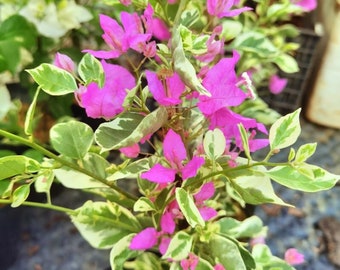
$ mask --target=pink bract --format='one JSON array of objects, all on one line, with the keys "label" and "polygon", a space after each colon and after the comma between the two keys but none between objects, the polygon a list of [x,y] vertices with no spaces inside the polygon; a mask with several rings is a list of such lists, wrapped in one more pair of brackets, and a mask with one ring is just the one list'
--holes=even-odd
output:
[{"label": "pink bract", "polygon": [[237,84],[239,80],[235,71],[235,66],[239,59],[239,54],[234,50],[232,58],[224,58],[220,60],[217,64],[208,71],[204,78],[202,83],[205,88],[211,93],[211,98],[202,94],[199,98],[198,107],[204,115],[208,116],[212,114],[222,108],[229,106],[235,106],[239,105],[247,98],[247,94],[237,87]]},{"label": "pink bract", "polygon": [[236,3],[237,5],[239,1],[235,0],[207,0],[207,10],[210,15],[216,16],[220,18],[225,17],[233,17],[238,15],[245,11],[252,10],[251,8],[247,7],[231,10],[231,9]]},{"label": "pink bract", "polygon": [[149,89],[156,101],[160,104],[164,106],[168,106],[180,104],[182,102],[180,98],[181,94],[184,92],[185,88],[184,84],[177,73],[174,73],[171,77],[166,77],[163,81],[159,79],[157,73],[150,71],[146,70],[145,73],[148,84]]},{"label": "pink bract", "polygon": [[278,94],[282,92],[286,86],[288,82],[288,80],[284,78],[280,78],[278,75],[274,75],[270,77],[269,82],[269,88],[270,92],[274,94]]},{"label": "pink bract", "polygon": [[67,71],[71,73],[74,73],[75,71],[75,65],[71,58],[68,56],[64,54],[56,52],[55,58],[53,64],[58,67]]},{"label": "pink bract", "polygon": [[104,61],[101,61],[105,75],[105,82],[103,88],[99,88],[98,84],[94,82],[90,83],[87,87],[82,87],[76,94],[81,106],[85,109],[88,116],[92,118],[104,118],[108,119],[112,118],[123,111],[123,107],[122,105],[127,93],[127,89],[132,89],[135,85],[135,79],[128,70],[118,65],[109,64]]},{"label": "pink bract", "polygon": [[298,251],[298,250],[294,248],[289,248],[285,253],[284,258],[287,263],[291,265],[296,265],[304,263],[304,255],[299,252]]},{"label": "pink bract", "polygon": [[157,244],[158,238],[158,233],[156,229],[152,227],[148,227],[137,234],[132,238],[129,248],[133,250],[143,250],[151,248]]}]

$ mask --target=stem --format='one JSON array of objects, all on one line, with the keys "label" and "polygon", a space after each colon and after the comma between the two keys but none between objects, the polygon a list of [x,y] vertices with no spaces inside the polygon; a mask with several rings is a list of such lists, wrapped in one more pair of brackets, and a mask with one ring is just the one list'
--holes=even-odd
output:
[{"label": "stem", "polygon": [[[76,213],[76,211],[72,209],[67,208],[55,205],[43,203],[27,201],[24,201],[21,205],[29,206],[32,207],[43,208],[52,210],[62,212],[69,215],[75,215]],[[12,204],[12,200],[8,199],[0,199],[0,204]]]},{"label": "stem", "polygon": [[256,162],[256,163],[238,166],[234,168],[228,168],[221,171],[217,171],[205,176],[200,179],[200,181],[220,175],[225,175],[229,172],[232,172],[258,166],[267,166],[271,167],[280,166],[288,166],[292,165],[288,162],[280,163],[262,162]]},{"label": "stem", "polygon": [[73,163],[63,159],[39,145],[26,139],[8,132],[1,129],[0,130],[0,135],[12,140],[14,140],[38,151],[48,157],[55,160],[56,161],[65,166],[70,168],[87,175],[104,184],[121,194],[130,199],[136,202],[138,198],[131,194],[123,190],[118,187],[113,183],[101,177],[86,169],[82,168],[77,165]]}]

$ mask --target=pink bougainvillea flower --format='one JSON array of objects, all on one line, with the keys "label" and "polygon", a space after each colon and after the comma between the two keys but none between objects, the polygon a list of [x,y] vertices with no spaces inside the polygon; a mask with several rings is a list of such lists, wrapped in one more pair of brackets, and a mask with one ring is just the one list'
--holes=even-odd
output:
[{"label": "pink bougainvillea flower", "polygon": [[285,253],[284,258],[287,263],[291,265],[296,265],[304,263],[304,255],[299,252],[298,251],[298,250],[294,248],[289,248]]},{"label": "pink bougainvillea flower", "polygon": [[144,22],[146,30],[147,33],[151,33],[154,37],[161,41],[168,40],[170,39],[171,35],[171,34],[165,22],[160,19],[156,17],[153,17],[154,13],[154,11],[151,5],[149,4],[148,4],[142,17],[142,19]]},{"label": "pink bougainvillea flower", "polygon": [[164,106],[168,106],[180,104],[182,102],[180,98],[181,94],[184,92],[185,88],[184,84],[177,73],[174,73],[173,75],[162,80],[159,79],[157,73],[150,71],[146,70],[145,73],[148,84],[149,89],[156,101],[160,104]]},{"label": "pink bougainvillea flower", "polygon": [[232,7],[236,4],[238,4],[238,1],[234,0],[207,0],[207,10],[210,15],[216,16],[220,18],[225,17],[233,17],[238,15],[245,11],[252,10],[250,7],[245,7],[231,10]]},{"label": "pink bougainvillea flower", "polygon": [[67,71],[71,73],[74,73],[75,71],[75,65],[71,58],[68,56],[64,54],[56,52],[55,58],[53,64],[58,67]]},{"label": "pink bougainvillea flower", "polygon": [[99,16],[100,21],[100,25],[105,34],[101,35],[105,42],[109,47],[111,51],[105,51],[83,50],[89,53],[96,57],[104,59],[116,58],[129,49],[129,43],[126,36],[124,29],[119,25],[117,21],[105,15],[101,14]]},{"label": "pink bougainvillea flower", "polygon": [[211,93],[211,97],[202,94],[199,98],[198,107],[202,112],[206,116],[210,115],[222,108],[229,106],[238,106],[247,98],[247,94],[237,87],[237,84],[239,80],[235,71],[235,66],[239,59],[239,54],[234,50],[232,58],[225,58],[221,59],[218,63],[207,72],[204,78],[202,83],[205,88]]},{"label": "pink bougainvillea flower", "polygon": [[143,250],[148,249],[154,247],[157,243],[159,235],[159,234],[156,229],[152,227],[147,227],[149,228],[146,228],[134,236],[131,241],[129,248],[133,250]]},{"label": "pink bougainvillea flower", "polygon": [[131,146],[120,148],[119,151],[127,157],[130,158],[134,158],[138,157],[138,156],[140,152],[140,148],[138,143],[135,144]]},{"label": "pink bougainvillea flower", "polygon": [[214,270],[226,270],[222,264],[217,264],[214,266]]},{"label": "pink bougainvillea flower", "polygon": [[126,6],[127,6],[131,5],[132,1],[133,0],[119,0],[120,3]]},{"label": "pink bougainvillea flower", "polygon": [[288,81],[288,80],[284,78],[280,78],[278,75],[274,75],[270,77],[269,82],[269,88],[270,92],[274,94],[278,94],[282,92],[286,86]]},{"label": "pink bougainvillea flower", "polygon": [[292,3],[301,7],[304,11],[309,12],[315,9],[316,9],[317,5],[317,0],[292,0]]},{"label": "pink bougainvillea flower", "polygon": [[127,93],[126,89],[132,89],[136,84],[134,76],[126,69],[118,65],[108,64],[103,59],[102,64],[105,75],[105,81],[104,85],[101,89],[95,81],[86,86],[81,86],[77,92],[75,93],[79,103],[85,109],[88,116],[92,118],[104,118],[108,119],[112,118],[123,111],[123,107],[122,105]]},{"label": "pink bougainvillea flower", "polygon": [[[87,52],[98,58],[107,59],[116,58],[126,52],[130,48],[138,52],[146,54],[147,57],[154,57],[156,50],[149,47],[155,47],[154,42],[152,45],[148,45],[150,40],[152,36],[152,32],[145,32],[143,22],[136,12],[131,14],[123,11],[120,15],[122,26],[115,20],[106,15],[100,14],[100,25],[104,32],[102,36],[105,42],[109,47],[111,51],[104,51],[84,50],[84,52]],[[154,54],[151,54],[152,51]]]},{"label": "pink bougainvillea flower", "polygon": [[195,203],[202,217],[205,221],[207,221],[216,216],[217,216],[217,211],[213,208],[209,207],[205,205],[205,201],[209,199],[213,196],[215,192],[215,188],[213,182],[208,182],[210,183],[207,183],[202,186],[200,191],[194,195]]},{"label": "pink bougainvillea flower", "polygon": [[217,26],[213,31],[212,35],[209,38],[206,44],[207,46],[207,52],[201,55],[196,56],[196,60],[197,59],[202,62],[208,63],[212,61],[217,55],[221,55],[223,54],[224,46],[224,40],[215,40],[215,37],[221,33],[222,29],[222,27],[221,26]]},{"label": "pink bougainvillea flower", "polygon": [[259,149],[266,147],[269,143],[269,139],[253,139],[256,134],[255,129],[265,134],[269,134],[268,133],[265,127],[262,123],[257,123],[255,119],[245,117],[238,114],[234,112],[227,108],[222,108],[209,117],[210,123],[209,129],[220,128],[222,131],[228,143],[234,142],[239,149],[243,149],[241,136],[237,124],[242,123],[244,127],[247,131],[252,130],[251,135],[249,138],[249,147],[251,152],[257,151]]},{"label": "pink bougainvillea flower", "polygon": [[199,259],[195,254],[191,253],[189,253],[189,255],[187,259],[181,260],[180,264],[183,270],[195,270],[197,265],[198,265]]},{"label": "pink bougainvillea flower", "polygon": [[182,179],[185,180],[191,177],[195,176],[198,170],[204,163],[204,158],[200,157],[194,157],[185,165],[181,164],[187,159],[187,153],[183,142],[180,136],[171,129],[170,129],[166,135],[163,142],[163,152],[166,160],[169,164],[169,167],[166,167],[159,163],[155,164],[150,170],[145,172],[141,174],[141,177],[150,181],[161,184],[164,183],[170,183],[174,181],[177,173],[182,173]]},{"label": "pink bougainvillea flower", "polygon": [[170,236],[175,232],[176,225],[175,220],[178,217],[183,218],[182,216],[175,213],[172,208],[176,208],[179,210],[178,204],[175,200],[176,204],[170,203],[161,218],[160,225],[161,229],[159,233],[155,228],[149,227],[143,230],[134,236],[130,244],[130,249],[139,250],[143,250],[154,247],[159,241],[159,250],[161,254],[165,254],[167,250],[171,240]]}]

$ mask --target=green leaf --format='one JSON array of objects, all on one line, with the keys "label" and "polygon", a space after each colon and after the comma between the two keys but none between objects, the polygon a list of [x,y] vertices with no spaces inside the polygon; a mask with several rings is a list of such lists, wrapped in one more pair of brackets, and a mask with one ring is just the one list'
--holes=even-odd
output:
[{"label": "green leaf", "polygon": [[36,161],[33,159],[24,156],[16,155],[14,156],[8,156],[0,158],[0,180],[7,179],[16,175],[26,174],[38,172],[40,168],[40,164]]},{"label": "green leaf", "polygon": [[26,48],[26,49],[30,49],[32,46],[36,45],[36,36],[37,34],[34,26],[31,24],[22,16],[16,14],[9,17],[1,23],[0,28],[0,40],[2,41],[6,40],[11,42],[13,46],[13,43],[17,43]]},{"label": "green leaf", "polygon": [[49,169],[46,169],[42,171],[37,178],[34,183],[36,192],[41,193],[49,193],[50,191],[50,189],[54,179],[54,175],[53,170]]},{"label": "green leaf", "polygon": [[199,256],[199,260],[197,265],[195,269],[196,270],[214,270],[214,268],[209,262],[205,260],[200,257]]},{"label": "green leaf", "polygon": [[224,153],[226,145],[226,141],[225,137],[223,133],[220,129],[217,128],[213,130],[210,130],[206,133],[203,141],[203,145],[205,153],[209,156],[210,159],[215,160],[220,157]]},{"label": "green leaf", "polygon": [[249,145],[247,132],[242,123],[237,124],[239,131],[241,135],[243,149],[244,153],[249,160],[251,160],[250,151]]},{"label": "green leaf", "polygon": [[266,203],[272,203],[281,205],[290,206],[291,205],[287,204],[276,195],[272,186],[270,179],[265,172],[265,167],[257,167],[257,171],[253,168],[244,169],[231,172],[226,175],[235,191],[240,195],[245,202],[256,205]]},{"label": "green leaf", "polygon": [[166,110],[164,107],[160,107],[154,111],[146,116],[136,113],[127,112],[120,115],[112,121],[101,124],[98,128],[95,133],[95,142],[102,147],[103,151],[107,151],[113,149],[117,149],[128,146],[132,145],[139,142],[145,136],[153,133],[156,131],[166,123],[168,115]]},{"label": "green leaf", "polygon": [[296,155],[294,148],[291,148],[288,156],[288,162],[291,162],[295,157],[295,153]]},{"label": "green leaf", "polygon": [[182,212],[190,226],[194,228],[198,225],[204,227],[205,223],[201,215],[194,202],[193,197],[189,194],[182,188],[176,188],[176,199]]},{"label": "green leaf", "polygon": [[160,258],[156,254],[149,252],[143,252],[133,261],[127,261],[124,266],[128,269],[148,270],[152,269],[153,270],[161,270],[165,269],[162,266]]},{"label": "green leaf", "polygon": [[292,189],[299,190],[307,192],[313,192],[330,189],[336,184],[340,177],[340,176],[332,174],[321,168],[314,165],[305,164],[296,167],[290,166],[286,166],[276,167],[272,169],[266,173],[269,177],[280,184]]},{"label": "green leaf", "polygon": [[136,202],[134,205],[133,210],[136,212],[142,212],[155,211],[155,207],[154,204],[149,198],[145,197],[140,197]]},{"label": "green leaf", "polygon": [[96,82],[101,89],[104,86],[105,76],[103,68],[99,60],[98,60],[93,56],[92,55],[87,53],[83,57],[80,62],[78,66],[78,71],[79,75],[86,85],[92,82]]},{"label": "green leaf", "polygon": [[210,240],[209,242],[209,246],[211,254],[214,258],[217,258],[220,263],[227,269],[242,270],[247,270],[246,266],[240,253],[240,251],[238,247],[234,242],[229,239],[219,235],[213,235]]},{"label": "green leaf", "polygon": [[244,51],[250,53],[254,53],[258,56],[262,58],[267,58],[275,56],[278,52],[278,50],[272,42],[267,38],[265,34],[255,31],[248,31],[246,32],[241,34],[236,37],[232,44],[233,48],[237,48],[242,51]]},{"label": "green leaf", "polygon": [[9,70],[12,74],[16,74],[18,71],[18,67],[22,61],[22,53],[25,49],[27,53],[35,50],[34,46],[36,45],[36,38],[37,34],[34,26],[30,23],[23,17],[18,15],[12,15],[5,20],[1,22],[0,27],[0,72],[7,70]]},{"label": "green leaf", "polygon": [[309,143],[307,144],[301,145],[297,151],[295,158],[295,162],[301,163],[304,162],[315,153],[317,145],[317,143]]},{"label": "green leaf", "polygon": [[11,206],[14,208],[20,206],[27,198],[30,192],[30,185],[28,184],[24,185],[22,185],[14,190],[12,197],[12,201]]},{"label": "green leaf", "polygon": [[297,63],[295,59],[291,56],[287,54],[282,54],[280,55],[274,59],[274,63],[276,63],[279,67],[280,69],[286,73],[294,73],[299,71],[299,68]]},{"label": "green leaf", "polygon": [[178,261],[182,260],[188,257],[189,254],[192,246],[192,242],[193,240],[192,236],[182,231],[180,231],[175,234],[171,240],[167,250],[165,254],[164,254],[162,258],[167,259]]},{"label": "green leaf", "polygon": [[80,232],[86,241],[87,240],[92,247],[100,249],[107,249],[111,248],[122,238],[130,234],[139,232],[141,228],[138,222],[133,214],[125,208],[117,204],[114,204],[110,202],[97,202],[87,201],[85,204],[76,210],[76,214],[72,214],[71,217],[72,221]]},{"label": "green leaf", "polygon": [[3,180],[1,181],[0,182],[0,198],[6,198],[11,196],[12,192],[12,190],[14,182],[10,180]]},{"label": "green leaf", "polygon": [[181,26],[174,30],[172,42],[173,47],[174,51],[173,54],[174,68],[175,70],[181,78],[184,84],[188,86],[190,89],[198,91],[201,95],[211,96],[210,91],[209,93],[201,83],[197,77],[195,69],[191,63],[186,57],[183,49],[183,45],[180,33],[181,29]]},{"label": "green leaf", "polygon": [[200,16],[199,10],[196,8],[190,7],[190,9],[185,9],[183,13],[181,15],[181,24],[189,28],[199,20]]},{"label": "green leaf", "polygon": [[268,270],[293,270],[296,269],[288,264],[288,263],[281,259],[275,256],[273,256],[268,246],[267,246],[263,244],[258,244],[253,247],[252,251],[252,255],[255,260],[256,264],[259,268],[259,269]]},{"label": "green leaf", "polygon": [[221,36],[227,41],[231,40],[238,36],[242,31],[243,26],[242,23],[234,20],[223,20],[222,24],[223,28]]},{"label": "green leaf", "polygon": [[129,259],[137,256],[139,252],[135,250],[131,250],[129,247],[132,238],[133,238],[134,234],[131,234],[124,237],[117,242],[113,247],[110,253],[110,259],[111,269],[114,270],[123,270],[124,263]]},{"label": "green leaf", "polygon": [[35,110],[39,93],[40,92],[40,88],[38,86],[38,89],[36,91],[33,99],[26,114],[26,116],[24,126],[24,130],[27,136],[28,135],[32,135],[33,131],[33,123]]},{"label": "green leaf", "polygon": [[142,158],[144,159],[139,159],[131,163],[122,169],[119,170],[115,172],[107,178],[107,180],[112,181],[119,180],[117,179],[137,178],[137,177],[141,172],[146,171],[150,169],[150,158]]},{"label": "green leaf", "polygon": [[243,238],[252,237],[257,234],[260,233],[263,227],[263,223],[262,223],[261,219],[256,216],[252,216],[242,221],[240,221],[230,217],[226,217],[219,220],[218,220],[217,224],[219,224],[220,228],[220,233],[231,237],[238,238]]},{"label": "green leaf", "polygon": [[[89,176],[74,170],[68,167],[62,167],[54,170],[55,175],[61,184],[68,188],[75,189],[79,189],[100,188],[107,187],[107,186]],[[105,169],[111,164],[105,159],[100,155],[93,153],[87,153],[83,160],[83,166],[88,170],[94,174],[105,179],[106,175]],[[73,161],[75,164],[76,166],[76,161]]]},{"label": "green leaf", "polygon": [[64,95],[69,93],[73,93],[78,88],[75,80],[73,76],[68,72],[60,68],[48,63],[44,63],[39,66],[33,69],[26,70],[33,78],[34,80],[47,94],[57,96]]},{"label": "green leaf", "polygon": [[92,145],[94,136],[91,127],[86,124],[82,122],[74,121],[70,121],[65,123],[59,123],[53,126],[50,131],[50,137],[51,143],[54,149],[59,153],[66,156],[71,158],[80,159],[84,157]]},{"label": "green leaf", "polygon": [[273,150],[285,148],[295,143],[299,136],[301,132],[300,124],[299,119],[301,109],[299,109],[294,112],[286,115],[277,120],[271,127],[269,133],[270,148]]}]

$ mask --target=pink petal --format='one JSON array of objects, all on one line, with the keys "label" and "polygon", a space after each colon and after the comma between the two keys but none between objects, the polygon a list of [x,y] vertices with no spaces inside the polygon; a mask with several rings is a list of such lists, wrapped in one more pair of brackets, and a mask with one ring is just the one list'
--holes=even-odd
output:
[{"label": "pink petal", "polygon": [[284,258],[287,263],[291,265],[296,265],[304,263],[304,255],[298,252],[298,250],[294,248],[289,248],[285,253]]},{"label": "pink petal", "polygon": [[168,29],[167,25],[161,19],[157,18],[153,18],[152,25],[152,30],[153,36],[161,41],[168,40],[170,39],[171,35],[170,31]]},{"label": "pink petal", "polygon": [[297,0],[293,1],[293,3],[301,7],[306,11],[308,12],[313,10],[316,9],[317,5],[317,0]]},{"label": "pink petal", "polygon": [[219,61],[215,66],[208,71],[202,83],[211,94],[211,97],[200,95],[198,105],[199,109],[206,115],[210,115],[222,108],[229,106],[236,106],[241,104],[247,97],[246,93],[237,87],[238,78],[235,71],[235,66],[239,59],[239,55],[235,50],[232,58],[224,58]]},{"label": "pink petal", "polygon": [[137,34],[142,34],[145,32],[144,31],[141,19],[140,18],[137,13],[130,13],[123,11],[121,14],[120,18],[126,34],[131,37]]},{"label": "pink petal", "polygon": [[177,171],[175,169],[167,168],[163,166],[160,164],[155,164],[150,170],[141,174],[141,177],[155,183],[169,183],[174,181],[175,180],[175,176]]},{"label": "pink petal", "polygon": [[210,207],[204,206],[200,208],[199,207],[199,211],[204,221],[207,221],[217,216],[217,214],[218,214],[216,210]]},{"label": "pink petal", "polygon": [[252,8],[248,7],[243,7],[243,8],[231,10],[222,12],[223,13],[218,14],[219,19],[220,18],[225,17],[233,17],[237,16],[242,13],[246,11],[252,10]]},{"label": "pink petal", "polygon": [[170,212],[166,212],[162,215],[161,219],[160,224],[162,232],[170,234],[173,234],[175,230],[176,225],[173,218],[171,213]]},{"label": "pink petal", "polygon": [[176,105],[181,103],[180,97],[182,93],[183,93],[185,89],[185,85],[181,81],[179,77],[176,73],[172,76],[165,79],[165,83],[168,89],[165,89],[161,80],[159,80],[157,74],[153,72],[147,70],[145,72],[146,78],[148,82],[148,86],[150,91],[157,102],[164,106]]},{"label": "pink petal", "polygon": [[135,85],[135,78],[131,75],[129,71],[122,67],[118,65],[109,64],[102,60],[102,64],[105,74],[105,81],[104,85],[101,90],[97,84],[93,82],[86,87],[86,91],[78,93],[78,96],[80,100],[80,105],[85,108],[86,112],[88,116],[94,118],[98,118],[102,117],[108,119],[113,117],[119,113],[123,111],[122,105],[127,93],[125,89],[132,89]]},{"label": "pink petal", "polygon": [[117,21],[113,19],[106,15],[100,14],[100,23],[102,30],[103,28],[104,33],[102,37],[108,46],[110,47],[111,51],[105,52],[107,51],[101,51],[85,50],[82,52],[87,52],[91,54],[96,57],[104,59],[116,58],[120,56],[124,52],[128,51],[128,46],[124,30],[118,23]]},{"label": "pink petal", "polygon": [[198,201],[202,202],[210,198],[214,195],[215,191],[215,188],[213,182],[209,182],[207,183],[206,183],[202,186],[200,191],[194,195],[194,198]]},{"label": "pink petal", "polygon": [[133,250],[143,250],[151,248],[157,244],[158,238],[158,233],[156,229],[152,227],[148,227],[137,234],[132,238],[129,248]]},{"label": "pink petal", "polygon": [[194,177],[199,169],[205,162],[204,158],[200,157],[193,157],[193,159],[188,162],[184,167],[182,170],[182,176],[183,180],[185,180],[191,177]]},{"label": "pink petal", "polygon": [[186,149],[180,135],[176,134],[171,128],[166,135],[163,142],[163,150],[165,158],[173,165],[171,166],[177,166],[178,169],[181,168],[181,162],[186,159],[187,155]]},{"label": "pink petal", "polygon": [[71,58],[68,56],[64,54],[59,53],[57,52],[55,56],[54,63],[52,63],[56,66],[69,72],[72,73],[75,71],[75,65]]},{"label": "pink petal", "polygon": [[125,147],[124,147],[118,150],[127,157],[130,158],[134,158],[138,157],[138,156],[140,152],[140,148],[138,143],[135,144],[131,146]]},{"label": "pink petal", "polygon": [[222,264],[217,264],[214,266],[214,270],[226,270]]},{"label": "pink petal", "polygon": [[269,88],[270,92],[274,94],[278,94],[282,92],[286,86],[288,82],[288,80],[284,78],[280,78],[278,75],[274,75],[270,77],[269,82]]},{"label": "pink petal", "polygon": [[171,241],[171,238],[167,237],[162,236],[164,237],[161,238],[161,242],[159,246],[159,250],[162,255],[164,255],[166,252],[168,248]]},{"label": "pink petal", "polygon": [[101,50],[97,51],[93,50],[84,50],[81,52],[85,52],[90,54],[94,56],[95,57],[102,59],[107,59],[118,58],[123,52],[117,50],[105,51]]},{"label": "pink petal", "polygon": [[254,152],[260,149],[267,147],[269,144],[269,140],[267,139],[251,139],[253,140],[249,140],[249,146],[250,152]]}]

